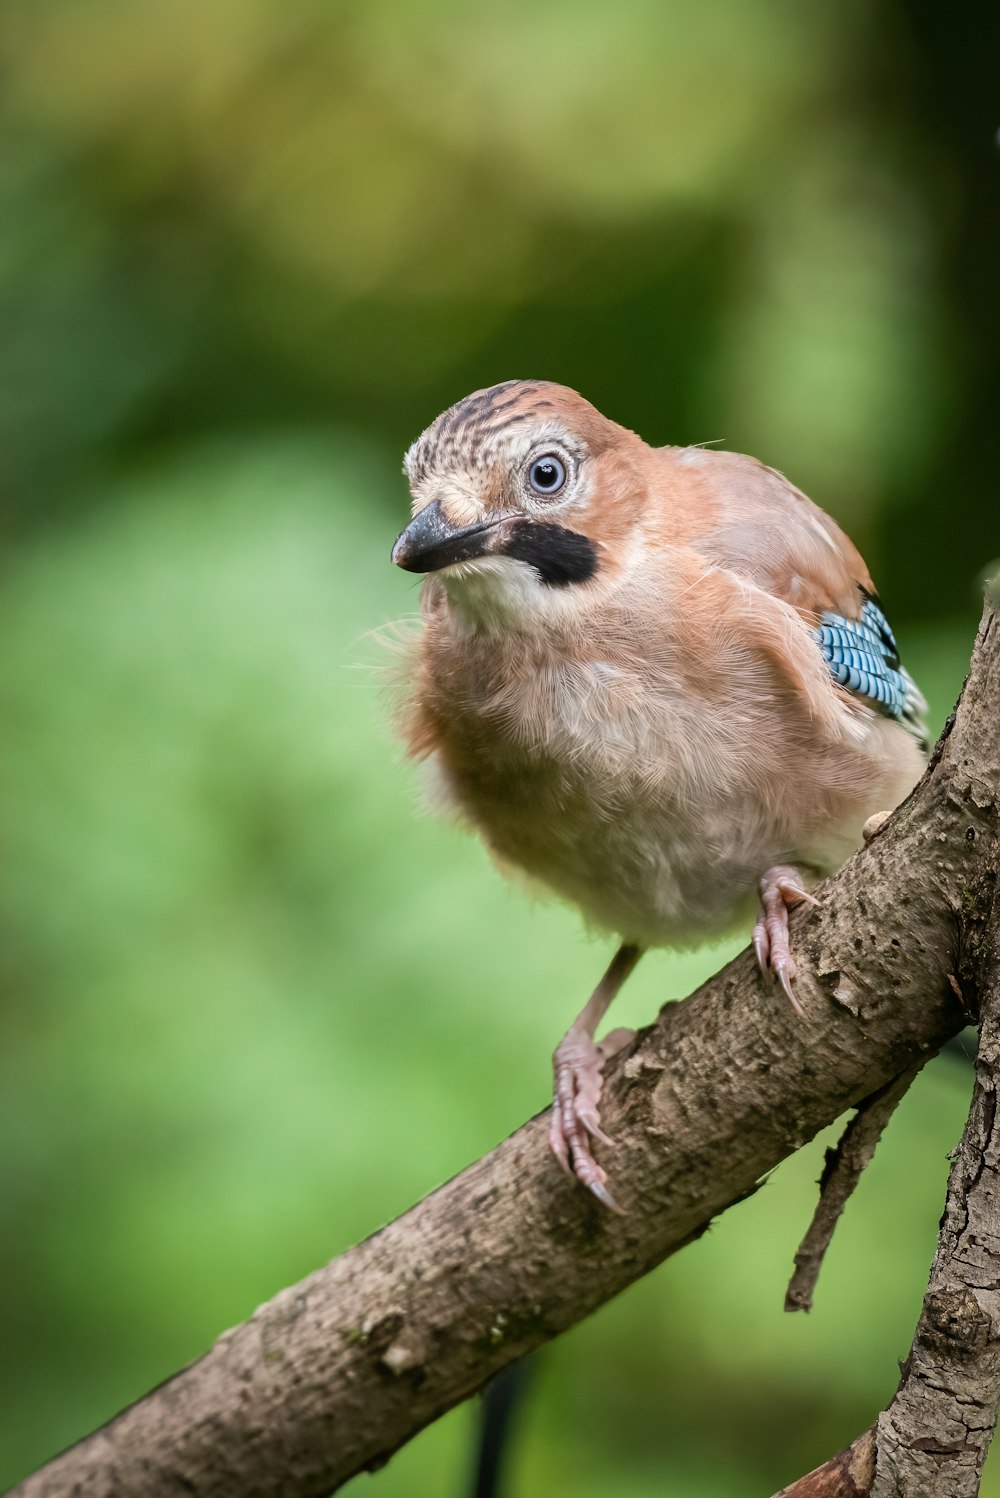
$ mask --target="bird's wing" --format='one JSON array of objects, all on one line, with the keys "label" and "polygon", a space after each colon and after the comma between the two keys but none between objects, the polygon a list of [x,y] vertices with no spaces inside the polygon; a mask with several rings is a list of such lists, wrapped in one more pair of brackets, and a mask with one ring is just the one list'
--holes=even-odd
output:
[{"label": "bird's wing", "polygon": [[696,451],[692,477],[705,496],[690,544],[712,564],[728,569],[791,606],[811,628],[819,650],[834,681],[855,701],[902,722],[922,743],[926,738],[926,701],[901,663],[896,642],[861,554],[835,522],[779,472],[745,455],[695,449],[671,450],[676,465]]}]

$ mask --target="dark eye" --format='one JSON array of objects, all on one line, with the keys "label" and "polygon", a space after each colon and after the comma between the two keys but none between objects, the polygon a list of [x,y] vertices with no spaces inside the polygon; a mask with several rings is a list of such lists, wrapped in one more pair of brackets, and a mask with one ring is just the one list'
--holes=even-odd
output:
[{"label": "dark eye", "polygon": [[560,491],[566,481],[566,469],[561,459],[553,454],[546,454],[534,460],[529,468],[528,481],[531,488],[538,495],[550,496]]}]

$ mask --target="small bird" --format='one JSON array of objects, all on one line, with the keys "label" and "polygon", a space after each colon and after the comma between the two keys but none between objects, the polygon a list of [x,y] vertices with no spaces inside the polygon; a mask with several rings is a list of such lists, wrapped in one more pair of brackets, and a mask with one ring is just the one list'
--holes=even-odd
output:
[{"label": "small bird", "polygon": [[471,394],[440,415],[405,454],[414,514],[391,552],[396,565],[423,574],[421,633],[409,669],[403,724],[409,754],[431,760],[441,798],[480,834],[494,859],[578,906],[589,926],[622,942],[594,993],[555,1050],[550,1146],[559,1163],[613,1210],[617,1207],[592,1147],[609,1143],[598,1112],[604,1064],[634,1033],[618,1028],[598,1042],[596,1030],[615,995],[647,947],[695,945],[752,919],[756,958],[798,1011],[787,913],[860,844],[866,819],[901,802],[925,764],[924,699],[901,664],[892,632],[860,553],[835,523],[779,472],[748,456],[694,446],[651,447],[568,388],[550,382],[513,380]]}]

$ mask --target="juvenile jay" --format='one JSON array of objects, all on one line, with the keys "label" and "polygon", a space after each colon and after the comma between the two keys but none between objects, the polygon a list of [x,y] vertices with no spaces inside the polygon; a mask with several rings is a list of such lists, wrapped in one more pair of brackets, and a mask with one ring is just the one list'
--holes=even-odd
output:
[{"label": "juvenile jay", "polygon": [[798,1010],[787,912],[858,846],[866,819],[899,803],[922,773],[926,750],[922,696],[900,663],[893,636],[860,553],[832,520],[778,472],[747,456],[697,447],[651,447],[568,388],[542,381],[510,381],[468,396],[439,416],[405,455],[414,517],[394,544],[393,562],[428,576],[404,719],[409,754],[431,760],[442,798],[478,831],[495,859],[579,906],[587,923],[622,940],[608,971],[554,1053],[555,1087],[549,1144],[561,1165],[611,1208],[615,1205],[592,1146],[608,1142],[598,1115],[604,1064],[632,1035],[619,1028],[598,1042],[596,1030],[616,993],[646,947],[694,945],[752,919],[757,960]]}]

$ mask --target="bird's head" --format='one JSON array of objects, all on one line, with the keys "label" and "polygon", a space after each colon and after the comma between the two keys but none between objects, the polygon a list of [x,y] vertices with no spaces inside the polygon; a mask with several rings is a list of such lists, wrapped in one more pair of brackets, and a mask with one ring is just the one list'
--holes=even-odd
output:
[{"label": "bird's head", "polygon": [[601,594],[621,570],[640,509],[642,443],[634,434],[611,422],[571,389],[546,382],[512,381],[472,394],[441,414],[410,448],[404,463],[413,498],[413,519],[394,544],[392,561],[409,571],[439,573],[450,599],[472,611],[544,618],[582,590]]}]

